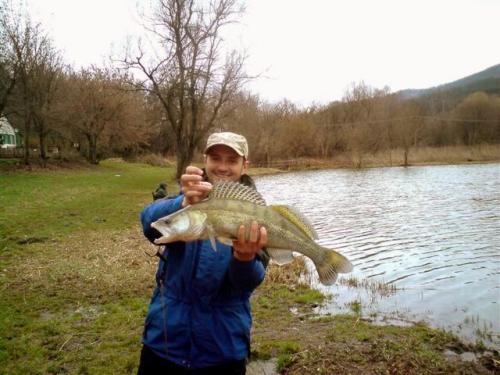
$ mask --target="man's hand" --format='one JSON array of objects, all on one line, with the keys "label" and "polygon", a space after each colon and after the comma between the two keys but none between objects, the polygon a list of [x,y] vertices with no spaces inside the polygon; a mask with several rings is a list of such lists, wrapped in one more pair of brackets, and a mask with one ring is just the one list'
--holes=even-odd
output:
[{"label": "man's hand", "polygon": [[265,227],[259,227],[257,222],[254,220],[250,226],[250,230],[248,240],[246,240],[246,229],[245,225],[241,225],[238,230],[237,236],[237,240],[233,241],[234,256],[237,260],[242,261],[250,261],[254,259],[258,251],[267,246],[267,231]]},{"label": "man's hand", "polygon": [[184,198],[182,204],[183,208],[189,205],[194,204],[204,199],[208,194],[212,188],[212,184],[203,180],[203,172],[201,169],[194,166],[188,166],[186,169],[185,174],[182,175],[180,179],[181,186],[181,190],[184,195]]}]

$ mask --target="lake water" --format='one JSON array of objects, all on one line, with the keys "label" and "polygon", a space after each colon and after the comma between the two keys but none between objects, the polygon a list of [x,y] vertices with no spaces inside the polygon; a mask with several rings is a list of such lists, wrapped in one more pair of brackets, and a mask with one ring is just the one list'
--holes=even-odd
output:
[{"label": "lake water", "polygon": [[356,268],[352,273],[341,277],[353,277],[373,283],[385,282],[396,287],[396,292],[382,294],[371,291],[367,288],[354,288],[338,284],[328,287],[314,284],[334,297],[319,312],[346,312],[353,301],[360,301],[363,315],[395,322],[424,320],[434,326],[455,332],[466,341],[482,340],[487,345],[500,348],[500,164],[482,164],[484,165],[434,166],[399,168],[381,168],[361,170],[336,170],[300,172],[258,177],[257,185],[268,204],[279,203],[295,206],[310,219],[317,231],[322,245],[337,249],[349,258]]}]

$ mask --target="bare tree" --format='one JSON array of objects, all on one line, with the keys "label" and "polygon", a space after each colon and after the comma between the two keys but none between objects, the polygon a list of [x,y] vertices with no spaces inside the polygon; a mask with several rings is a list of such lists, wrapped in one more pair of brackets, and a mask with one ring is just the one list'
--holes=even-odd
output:
[{"label": "bare tree", "polygon": [[367,85],[362,81],[358,84],[352,83],[350,88],[345,91],[342,101],[346,104],[345,109],[346,122],[352,123],[357,122],[365,122],[369,120],[372,112],[374,103],[373,101],[374,93],[374,89]]},{"label": "bare tree", "polygon": [[0,18],[0,115],[2,115],[7,104],[7,101],[12,93],[15,86],[17,74],[17,67],[14,61],[10,59],[6,51],[6,39],[2,29],[2,21]]},{"label": "bare tree", "polygon": [[295,115],[287,121],[281,123],[279,139],[282,141],[281,155],[284,155],[288,158],[297,158],[310,156],[314,147],[315,134],[314,129],[314,123],[313,123],[310,115],[303,113],[305,114],[299,115],[300,114]]},{"label": "bare tree", "polygon": [[459,125],[463,141],[465,145],[470,146],[476,144],[485,139],[484,135],[491,133],[488,129],[490,125],[494,123],[494,107],[493,103],[486,93],[482,92],[477,92],[470,95],[457,106],[455,111],[459,121]]},{"label": "bare tree", "polygon": [[236,0],[213,0],[207,1],[185,0],[158,0],[154,15],[147,28],[161,47],[157,57],[148,61],[147,56],[140,44],[136,54],[129,53],[126,59],[122,62],[124,67],[130,71],[139,72],[143,78],[135,87],[153,93],[159,100],[173,132],[177,146],[176,152],[177,160],[177,175],[178,179],[192,159],[197,146],[223,115],[227,106],[244,81],[243,66],[244,58],[233,51],[224,59],[221,52],[221,31],[225,26],[234,21],[235,16],[241,12]]},{"label": "bare tree", "polygon": [[53,129],[54,122],[56,122],[54,106],[54,102],[62,80],[63,70],[62,60],[60,54],[53,48],[51,42],[47,41],[44,46],[45,51],[40,55],[30,72],[31,100],[31,107],[33,123],[33,129],[37,134],[39,142],[40,157],[44,162],[47,158],[46,151],[46,137]]},{"label": "bare tree", "polygon": [[374,104],[373,98],[374,94],[374,90],[363,82],[357,84],[353,83],[349,89],[345,93],[343,97],[344,121],[348,125],[343,128],[347,148],[350,152],[352,161],[357,168],[361,168],[363,163],[363,158],[366,152],[370,151],[372,145],[376,140],[377,134],[370,134],[370,122]]},{"label": "bare tree", "polygon": [[399,114],[400,119],[396,119],[395,123],[394,132],[395,140],[398,145],[403,148],[403,165],[408,166],[409,155],[412,147],[417,147],[420,133],[424,125],[424,120],[421,114],[421,109],[417,102],[413,101],[404,101],[406,102],[400,103]]},{"label": "bare tree", "polygon": [[[40,84],[45,78],[41,78],[47,71],[48,67],[56,55],[50,39],[39,24],[33,23],[29,15],[25,12],[19,12],[12,8],[5,8],[2,12],[1,23],[4,45],[3,44],[4,58],[11,65],[10,74],[16,82],[9,91],[9,95],[14,96],[11,103],[12,111],[22,118],[24,143],[24,164],[29,165],[30,147],[30,138],[36,114],[38,108],[38,119],[41,119],[41,109],[47,102],[47,86]],[[45,130],[41,130],[41,134],[45,134]],[[42,143],[44,135],[42,135]]]},{"label": "bare tree", "polygon": [[500,143],[500,97],[492,97],[491,99],[492,103],[493,117],[492,127],[491,138],[489,141],[492,143]]},{"label": "bare tree", "polygon": [[251,152],[249,156],[252,163],[260,163],[264,159],[265,139],[263,135],[264,131],[263,118],[264,120],[264,109],[260,108],[262,103],[259,97],[250,93],[240,92],[232,100],[232,104],[235,109],[232,111],[220,121],[218,121],[217,127],[228,131],[232,131],[244,135],[247,139],[249,143]]},{"label": "bare tree", "polygon": [[10,23],[10,17],[11,13],[6,0],[0,2],[0,116],[2,115],[7,104],[7,101],[13,90],[16,82],[17,72],[17,65],[12,53],[10,53],[9,47],[10,45],[8,36],[8,32]]},{"label": "bare tree", "polygon": [[148,115],[150,110],[144,97],[143,92],[131,91],[121,77],[117,84],[119,91],[115,100],[119,100],[122,104],[120,111],[117,116],[114,126],[109,127],[102,144],[106,146],[107,152],[104,152],[105,156],[110,155],[121,155],[127,157],[134,156],[141,150],[150,146],[150,140],[157,129],[148,122]]},{"label": "bare tree", "polygon": [[320,109],[314,113],[312,113],[316,127],[315,131],[316,135],[316,142],[318,149],[318,156],[319,156],[325,159],[331,156],[335,149],[341,146],[340,138],[342,123],[341,125],[342,113],[342,106],[337,102],[329,104],[325,107]]},{"label": "bare tree", "polygon": [[[120,80],[105,69],[93,67],[89,69],[83,69],[79,73],[73,74],[68,83],[67,100],[59,110],[68,113],[65,122],[72,131],[74,137],[80,135],[87,141],[86,156],[89,162],[95,164],[99,164],[99,147],[104,140],[114,135],[116,143],[125,136],[125,127],[132,123],[134,127],[137,122],[132,115],[134,110],[140,109],[135,105],[130,105],[130,97],[133,93],[122,89]],[[118,132],[124,133],[119,137]]]},{"label": "bare tree", "polygon": [[147,141],[149,152],[160,154],[164,156],[175,156],[177,146],[174,141],[172,130],[168,123],[167,119],[160,103],[155,96],[150,94],[145,96],[145,114],[146,118],[145,121],[148,125],[149,133],[150,137]]},{"label": "bare tree", "polygon": [[13,90],[15,83],[15,71],[10,69],[7,62],[0,61],[0,115],[3,114],[9,97]]}]

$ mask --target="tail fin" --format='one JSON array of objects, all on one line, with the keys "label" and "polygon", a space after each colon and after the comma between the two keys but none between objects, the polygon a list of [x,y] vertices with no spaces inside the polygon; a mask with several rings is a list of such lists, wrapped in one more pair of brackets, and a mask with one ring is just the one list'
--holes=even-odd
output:
[{"label": "tail fin", "polygon": [[339,253],[331,249],[323,248],[325,256],[321,262],[316,263],[316,268],[318,272],[319,276],[320,282],[325,285],[330,285],[334,284],[336,280],[339,273],[347,273],[352,271],[353,266],[349,260],[345,257]]}]

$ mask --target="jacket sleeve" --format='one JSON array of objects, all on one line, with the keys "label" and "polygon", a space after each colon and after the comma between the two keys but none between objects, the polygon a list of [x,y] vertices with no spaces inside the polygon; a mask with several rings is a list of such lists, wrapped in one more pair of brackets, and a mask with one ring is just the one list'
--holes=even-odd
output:
[{"label": "jacket sleeve", "polygon": [[229,268],[229,278],[234,287],[240,290],[251,292],[264,280],[265,272],[265,268],[261,260],[257,257],[250,261],[240,261],[232,257]]},{"label": "jacket sleeve", "polygon": [[183,201],[183,195],[176,196],[178,197],[167,199],[160,199],[150,204],[144,208],[141,214],[141,221],[144,235],[152,242],[156,239],[161,237],[161,234],[155,229],[151,227],[151,224],[157,220],[181,209],[182,199]]}]

